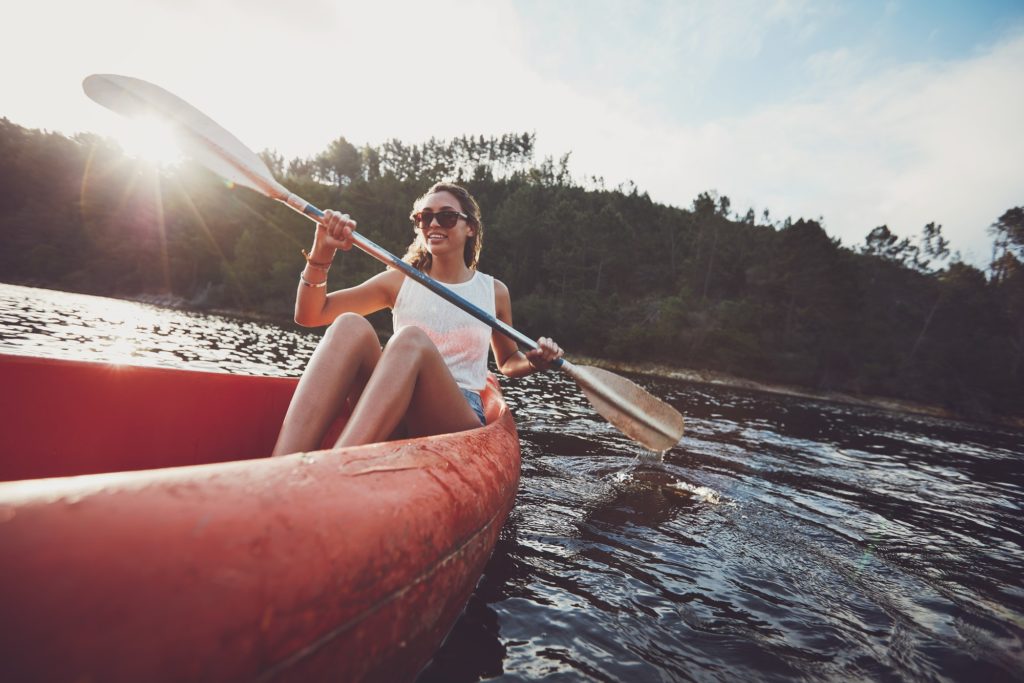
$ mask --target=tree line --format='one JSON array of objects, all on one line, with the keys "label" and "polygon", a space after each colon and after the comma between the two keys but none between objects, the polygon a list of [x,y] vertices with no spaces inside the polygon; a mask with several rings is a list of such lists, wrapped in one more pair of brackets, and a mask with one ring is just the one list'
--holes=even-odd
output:
[{"label": "tree line", "polygon": [[[1024,415],[1024,207],[1010,207],[990,225],[994,256],[984,272],[951,253],[940,224],[928,223],[917,236],[900,237],[884,225],[868,230],[863,244],[849,248],[827,234],[819,221],[734,213],[728,196],[705,191],[686,209],[656,203],[632,184],[609,190],[599,181],[580,183],[569,174],[568,157],[536,159],[533,134],[512,133],[500,136],[470,136],[411,145],[398,140],[359,147],[340,137],[314,157],[288,160],[270,150],[260,155],[284,184],[322,208],[341,208],[357,219],[363,235],[401,255],[414,235],[408,216],[412,202],[436,179],[452,179],[467,185],[483,206],[485,227],[481,268],[504,281],[514,296],[517,328],[554,337],[566,348],[600,357],[717,370],[764,381],[937,403],[973,417]],[[160,169],[128,157],[112,142],[87,133],[69,137],[0,121],[0,280],[117,297],[165,296],[195,308],[226,309],[290,320],[302,249],[310,244],[312,225],[291,210],[247,191],[236,191],[187,161]],[[356,254],[340,256],[330,274],[330,287],[350,285],[380,270],[378,262]],[[374,323],[387,330],[387,318],[378,315]]]}]

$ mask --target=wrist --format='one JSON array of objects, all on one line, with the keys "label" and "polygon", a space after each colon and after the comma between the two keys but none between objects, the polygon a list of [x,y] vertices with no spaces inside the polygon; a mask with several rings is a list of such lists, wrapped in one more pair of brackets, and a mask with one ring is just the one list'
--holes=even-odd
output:
[{"label": "wrist", "polygon": [[313,253],[309,253],[304,248],[301,252],[306,261],[305,271],[311,270],[320,271],[326,276],[333,262],[334,253],[335,249],[330,249],[330,253],[326,253],[318,254],[314,244]]},{"label": "wrist", "polygon": [[315,240],[307,256],[307,260],[323,263],[331,263],[336,255],[337,249]]},{"label": "wrist", "polygon": [[[326,273],[322,273],[324,279],[320,279],[316,274],[310,273],[308,268],[301,272],[299,276],[301,285],[306,288],[321,289],[326,287]],[[309,273],[309,277],[307,277],[307,273]]]}]

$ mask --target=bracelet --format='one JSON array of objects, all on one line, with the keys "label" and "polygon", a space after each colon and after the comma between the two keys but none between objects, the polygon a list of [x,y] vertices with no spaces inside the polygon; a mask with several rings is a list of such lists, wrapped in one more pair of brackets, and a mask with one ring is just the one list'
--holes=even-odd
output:
[{"label": "bracelet", "polygon": [[304,249],[300,250],[306,261],[308,266],[326,273],[330,268],[333,262],[317,262],[312,260],[308,252]]},{"label": "bracelet", "polygon": [[327,284],[326,280],[320,283],[313,283],[307,280],[302,272],[300,272],[300,281],[303,286],[313,288],[324,288]]}]

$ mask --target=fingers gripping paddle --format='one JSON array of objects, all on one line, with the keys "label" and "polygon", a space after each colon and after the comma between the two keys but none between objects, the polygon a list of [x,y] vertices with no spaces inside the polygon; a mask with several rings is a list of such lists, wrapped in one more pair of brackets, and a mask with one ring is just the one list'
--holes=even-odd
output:
[{"label": "fingers gripping paddle", "polygon": [[[185,101],[157,86],[139,79],[111,74],[96,74],[86,78],[83,83],[84,92],[96,102],[118,113],[132,118],[153,117],[172,126],[184,150],[196,161],[226,180],[249,188],[281,202],[318,223],[324,216],[322,211],[288,190],[277,181],[260,158],[227,130]],[[684,420],[679,412],[629,380],[602,369],[575,365],[560,359],[555,364],[575,380],[596,411],[628,436],[654,451],[664,451],[676,445],[683,435]],[[352,241],[355,246],[388,266],[393,267],[469,314],[530,350],[538,348],[537,342],[457,295],[446,287],[358,233],[352,232]]]}]

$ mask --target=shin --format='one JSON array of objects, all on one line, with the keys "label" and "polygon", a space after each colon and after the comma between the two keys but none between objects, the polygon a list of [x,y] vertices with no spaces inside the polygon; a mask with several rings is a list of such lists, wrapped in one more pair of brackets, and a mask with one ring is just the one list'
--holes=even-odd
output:
[{"label": "shin", "polygon": [[369,378],[381,356],[381,350],[376,333],[364,317],[353,314],[344,314],[331,324],[307,365],[287,411],[273,454],[278,455],[313,450],[319,447],[324,434],[345,400]]}]

